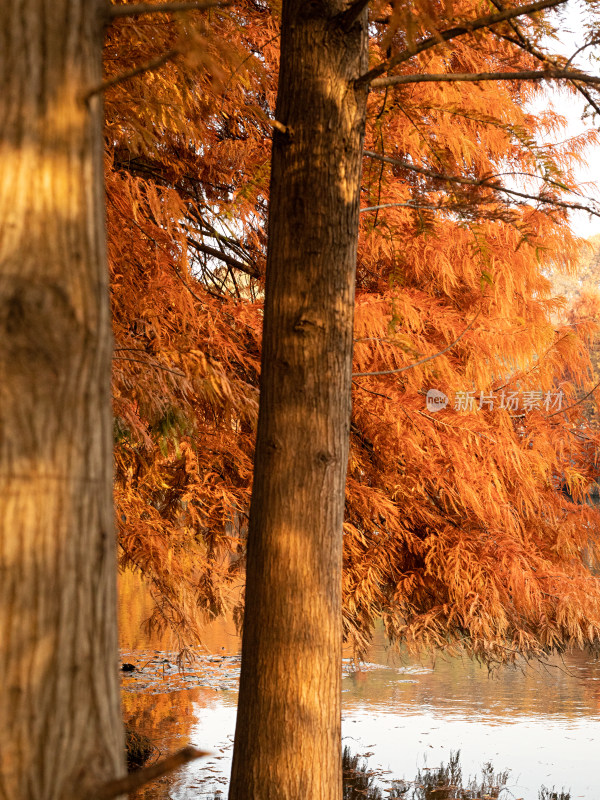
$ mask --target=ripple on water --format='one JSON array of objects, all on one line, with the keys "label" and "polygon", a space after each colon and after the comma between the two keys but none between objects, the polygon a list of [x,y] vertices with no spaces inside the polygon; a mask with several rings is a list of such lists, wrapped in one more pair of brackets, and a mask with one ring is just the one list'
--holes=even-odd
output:
[{"label": "ripple on water", "polygon": [[[524,670],[504,669],[489,677],[486,669],[466,659],[439,659],[432,665],[395,659],[389,652],[371,653],[367,663],[358,666],[350,659],[344,659],[343,732],[358,752],[371,752],[374,768],[389,770],[392,777],[411,778],[419,766],[434,766],[447,760],[450,750],[461,749],[464,769],[474,774],[488,760],[499,769],[511,769],[511,790],[516,798],[536,800],[540,784],[572,787],[572,800],[596,800],[600,795],[600,780],[595,773],[597,743],[600,739],[600,665],[580,653]],[[239,655],[199,654],[195,663],[178,666],[172,653],[165,650],[125,651],[122,660],[135,666],[133,673],[122,675],[131,717],[150,726],[163,752],[190,743],[215,752],[214,758],[202,764],[191,765],[172,781],[166,794],[144,795],[145,800],[187,800],[226,786],[235,724],[235,706],[240,663]]]}]

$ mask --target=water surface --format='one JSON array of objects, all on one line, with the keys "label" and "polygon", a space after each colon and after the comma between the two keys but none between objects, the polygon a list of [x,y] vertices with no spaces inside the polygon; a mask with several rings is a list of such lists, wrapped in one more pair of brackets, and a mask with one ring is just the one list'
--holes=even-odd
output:
[{"label": "water surface", "polygon": [[[600,742],[600,664],[580,652],[524,669],[502,668],[493,675],[469,659],[410,660],[387,649],[382,633],[378,632],[363,669],[357,669],[347,660],[343,682],[343,738],[353,751],[369,758],[369,766],[381,771],[380,780],[413,779],[418,768],[435,767],[448,760],[451,752],[460,749],[463,774],[477,774],[484,763],[492,761],[497,771],[510,769],[509,790],[500,797],[536,800],[540,786],[570,789],[572,800],[599,800],[600,784],[596,766]],[[183,673],[176,668],[167,637],[149,642],[140,631],[139,617],[129,614],[128,625],[122,626],[123,660],[137,664],[139,670],[123,679],[125,713],[131,724],[151,737],[163,753],[189,743],[214,753],[211,758],[190,764],[174,777],[135,795],[146,800],[191,800],[206,792],[226,792],[231,757],[236,708],[239,641],[232,625],[222,622],[208,630],[205,644],[212,655],[202,655],[198,666]]]}]

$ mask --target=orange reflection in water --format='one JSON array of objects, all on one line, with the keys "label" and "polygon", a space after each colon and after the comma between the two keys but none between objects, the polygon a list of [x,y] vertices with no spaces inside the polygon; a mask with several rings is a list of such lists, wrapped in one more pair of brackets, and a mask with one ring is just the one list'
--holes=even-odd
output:
[{"label": "orange reflection in water", "polygon": [[[343,683],[344,737],[357,753],[374,752],[372,763],[396,777],[413,778],[416,767],[447,762],[450,749],[462,749],[464,769],[474,774],[490,758],[498,768],[512,768],[512,795],[533,800],[542,783],[573,787],[572,796],[593,800],[600,796],[600,780],[595,772],[595,743],[600,737],[600,663],[579,652],[521,669],[504,668],[491,677],[485,668],[466,658],[414,658],[394,652],[386,643],[382,627],[378,626],[367,659],[370,663],[350,670]],[[190,675],[178,676],[172,662],[174,639],[167,634],[148,636],[142,626],[152,610],[152,600],[138,577],[129,573],[121,578],[121,639],[124,659],[134,662],[141,669],[123,678],[125,715],[140,731],[155,740],[163,755],[188,744],[215,751],[215,758],[189,766],[134,796],[146,800],[193,800],[212,788],[218,790],[226,788],[231,739],[234,728],[235,686],[239,661],[232,655],[239,652],[239,638],[231,621],[221,620],[206,628],[205,647],[216,656],[199,660],[198,679]],[[187,680],[195,688],[172,691],[175,685],[184,686]],[[170,667],[160,670],[167,656],[171,659]],[[130,691],[137,685],[142,690],[137,693]],[[195,743],[192,736],[206,739]]]},{"label": "orange reflection in water", "polygon": [[[213,690],[205,688],[196,688],[183,691],[175,691],[163,693],[122,692],[123,713],[126,726],[149,738],[155,750],[147,763],[153,763],[180,748],[190,744],[202,749],[206,745],[193,741],[191,734],[192,729],[202,713],[202,709],[211,705],[217,693]],[[138,800],[166,800],[169,796],[169,788],[177,779],[177,775],[173,774],[159,779],[128,797]]]},{"label": "orange reflection in water", "polygon": [[[173,667],[173,653],[177,648],[176,637],[168,631],[148,631],[147,621],[153,611],[153,602],[150,592],[139,575],[129,570],[119,575],[119,636],[123,662],[136,664],[137,670],[132,673],[122,673],[122,702],[124,719],[127,727],[149,739],[155,749],[147,764],[153,763],[176,750],[191,744],[202,749],[210,749],[210,743],[193,741],[192,729],[201,718],[203,709],[210,707],[221,698],[221,693],[216,689],[200,687],[182,690],[181,676]],[[230,655],[240,652],[240,639],[231,619],[219,619],[205,626],[202,645],[203,652]],[[171,787],[178,783],[178,773],[156,780],[129,797],[136,800],[169,800]],[[210,676],[210,681],[223,688],[223,674],[236,666],[226,661],[222,664],[211,665],[212,672],[219,672],[219,677]],[[165,671],[161,665],[164,655],[170,656],[170,668]],[[138,690],[146,681],[150,689]],[[203,788],[190,785],[190,790]],[[170,690],[177,685],[178,691]]]},{"label": "orange reflection in water", "polygon": [[[149,590],[139,574],[127,569],[119,575],[118,589],[119,593],[119,639],[121,649],[125,651],[145,651],[150,648],[165,651],[177,650],[176,637],[167,630],[160,632],[148,630],[147,622],[153,611],[153,600]],[[204,652],[234,654],[240,651],[240,638],[231,618],[219,618],[203,627],[202,644]]]}]

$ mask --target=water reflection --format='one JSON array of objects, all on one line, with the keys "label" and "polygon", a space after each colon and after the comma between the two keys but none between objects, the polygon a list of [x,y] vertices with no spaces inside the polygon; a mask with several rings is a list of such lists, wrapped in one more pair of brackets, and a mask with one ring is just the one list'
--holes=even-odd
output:
[{"label": "water reflection", "polygon": [[406,659],[386,650],[383,644],[376,643],[368,658],[385,666],[375,674],[358,672],[349,676],[346,692],[355,704],[365,699],[376,714],[398,713],[416,708],[440,715],[447,719],[476,715],[495,724],[513,724],[521,717],[549,716],[566,723],[580,721],[582,716],[600,719],[600,663],[579,652],[566,655],[563,659],[553,658],[547,664],[533,663],[522,668],[505,667],[490,675],[486,668],[466,658],[442,658],[410,664]]},{"label": "water reflection", "polygon": [[[119,639],[122,650],[131,652],[142,651],[146,652],[150,648],[162,651],[173,651],[176,647],[176,638],[167,630],[160,632],[153,630],[150,634],[147,623],[155,606],[149,591],[138,574],[128,570],[119,574]],[[216,653],[237,654],[240,650],[240,640],[235,625],[231,619],[220,618],[204,627],[201,652],[216,654]]]},{"label": "water reflection", "polygon": [[[348,668],[343,683],[343,740],[359,757],[369,757],[370,767],[378,772],[380,786],[391,789],[393,779],[413,780],[419,769],[423,775],[449,762],[451,752],[461,750],[463,774],[475,775],[487,761],[509,770],[506,798],[536,800],[541,785],[571,788],[571,800],[598,800],[600,783],[596,773],[597,743],[600,739],[600,664],[577,652],[544,666],[534,665],[523,670],[503,669],[490,677],[486,669],[466,659],[410,660],[387,649],[382,631],[378,631],[364,668]],[[176,776],[135,795],[144,800],[191,800],[200,794],[225,791],[229,773],[235,717],[238,640],[232,625],[213,628],[207,637],[214,656],[205,656],[194,674],[179,674],[169,653],[166,639],[145,640],[128,601],[128,628],[122,629],[124,660],[144,668],[123,677],[125,715],[131,724],[154,739],[163,753],[190,744],[215,753],[210,759],[190,764]],[[170,665],[159,669],[165,658]]]},{"label": "water reflection", "polygon": [[[235,698],[229,697],[231,714],[224,713],[223,697],[216,691],[205,687],[171,692],[147,694],[127,691],[123,693],[123,706],[125,722],[128,729],[146,735],[156,749],[147,763],[151,763],[192,742],[201,749],[210,750],[213,756],[200,762],[194,762],[179,774],[165,777],[129,796],[138,800],[164,800],[177,797],[196,798],[199,792],[220,792],[227,783],[229,768],[219,769],[219,761],[229,759],[225,752],[230,752],[233,738],[230,734],[231,719],[235,720]],[[194,730],[201,719],[206,722],[212,719],[209,736],[205,739]]]}]

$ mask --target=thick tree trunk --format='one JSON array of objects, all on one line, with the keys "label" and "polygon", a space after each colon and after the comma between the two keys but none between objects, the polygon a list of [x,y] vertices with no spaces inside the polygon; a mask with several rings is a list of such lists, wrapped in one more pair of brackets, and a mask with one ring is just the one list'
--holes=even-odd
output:
[{"label": "thick tree trunk", "polygon": [[112,510],[112,427],[110,397],[111,332],[105,251],[100,103],[96,99],[87,108],[81,94],[101,80],[102,0],[10,0],[0,6],[0,656],[0,799],[5,800],[74,800],[93,795],[93,786],[124,773],[123,735],[119,700],[116,618],[116,565]]},{"label": "thick tree trunk", "polygon": [[284,0],[277,119],[287,130],[274,132],[260,409],[250,518],[241,679],[230,800],[336,800],[341,797],[340,698],[342,634],[341,597],[342,531],[350,417],[353,314],[361,158],[366,100],[366,90],[355,91],[353,83],[366,65],[366,19],[363,11],[352,24],[341,13],[350,5],[339,0]]}]

